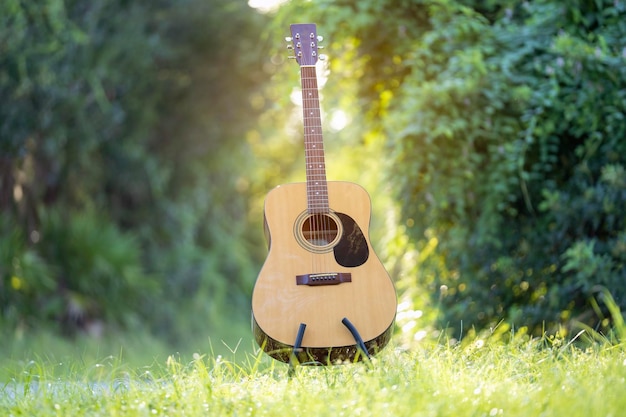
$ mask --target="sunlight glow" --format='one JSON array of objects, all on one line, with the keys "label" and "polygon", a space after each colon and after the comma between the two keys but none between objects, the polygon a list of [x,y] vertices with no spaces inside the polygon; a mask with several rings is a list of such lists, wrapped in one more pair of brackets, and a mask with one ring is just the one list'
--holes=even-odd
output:
[{"label": "sunlight glow", "polygon": [[338,110],[333,111],[330,120],[330,127],[335,131],[339,131],[346,127],[349,122],[349,118],[347,114],[341,109],[336,109]]},{"label": "sunlight glow", "polygon": [[289,0],[248,0],[248,5],[252,8],[256,9],[262,13],[268,13],[276,10],[283,4]]}]

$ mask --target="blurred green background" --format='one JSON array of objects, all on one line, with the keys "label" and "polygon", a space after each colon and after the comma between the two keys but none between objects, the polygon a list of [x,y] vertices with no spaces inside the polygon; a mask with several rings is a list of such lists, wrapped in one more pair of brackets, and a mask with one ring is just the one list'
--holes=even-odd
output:
[{"label": "blurred green background", "polygon": [[4,0],[0,4],[0,349],[5,358],[70,354],[100,357],[119,354],[139,362],[172,352],[230,354],[254,349],[249,326],[252,286],[267,252],[262,229],[263,196],[277,184],[304,180],[301,113],[296,101],[300,72],[285,48],[290,23],[317,22],[329,60],[318,63],[329,179],[354,181],[368,188],[373,200],[372,243],[394,279],[400,299],[396,343],[409,345],[425,338],[461,337],[483,331],[566,334],[583,326],[610,333],[616,307],[626,309],[626,3],[619,1],[338,0],[292,1],[266,10],[240,0]]}]

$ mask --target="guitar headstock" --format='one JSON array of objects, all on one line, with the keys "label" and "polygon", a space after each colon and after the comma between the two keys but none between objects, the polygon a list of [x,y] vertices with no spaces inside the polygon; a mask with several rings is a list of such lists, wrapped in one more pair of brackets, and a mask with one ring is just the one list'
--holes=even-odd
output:
[{"label": "guitar headstock", "polygon": [[293,24],[290,26],[291,32],[291,37],[286,38],[287,41],[292,43],[287,47],[294,50],[294,56],[291,58],[295,58],[299,65],[304,66],[314,66],[319,58],[322,59],[318,53],[318,49],[322,49],[322,46],[318,46],[318,42],[322,42],[322,37],[316,34],[316,24]]}]

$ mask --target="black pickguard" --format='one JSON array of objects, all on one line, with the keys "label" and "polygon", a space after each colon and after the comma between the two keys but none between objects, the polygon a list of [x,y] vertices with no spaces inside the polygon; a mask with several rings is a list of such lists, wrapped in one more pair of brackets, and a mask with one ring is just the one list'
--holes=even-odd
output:
[{"label": "black pickguard", "polygon": [[335,213],[339,218],[343,227],[343,234],[339,242],[333,249],[336,262],[340,265],[346,267],[356,267],[364,264],[367,260],[369,256],[369,250],[367,241],[360,228],[356,222],[348,215],[341,213]]}]

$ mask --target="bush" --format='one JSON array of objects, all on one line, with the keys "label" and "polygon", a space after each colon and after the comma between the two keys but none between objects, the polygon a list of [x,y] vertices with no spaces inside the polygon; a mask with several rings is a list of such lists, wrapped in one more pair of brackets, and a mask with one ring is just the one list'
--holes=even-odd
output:
[{"label": "bush", "polygon": [[[140,322],[166,339],[176,340],[195,335],[232,316],[220,312],[230,306],[240,306],[252,281],[253,248],[240,242],[254,234],[246,228],[246,184],[241,179],[251,157],[244,152],[245,133],[259,109],[253,110],[248,98],[263,75],[249,69],[260,67],[257,43],[261,18],[243,1],[164,1],[50,0],[41,4],[8,0],[0,3],[0,102],[11,104],[0,106],[0,208],[3,216],[0,259],[1,319],[8,326],[60,323],[69,334],[95,323],[127,327]],[[180,326],[186,320],[194,325]]]},{"label": "bush", "polygon": [[51,211],[42,216],[41,229],[29,238],[34,241],[33,247],[26,246],[18,228],[4,225],[7,238],[1,239],[3,257],[0,264],[9,266],[0,270],[3,280],[4,311],[2,315],[10,323],[30,326],[47,322],[56,322],[66,334],[73,334],[77,329],[100,334],[106,322],[111,326],[134,326],[141,320],[146,302],[157,293],[156,283],[143,273],[138,242],[129,236],[123,234],[109,221],[93,213],[83,212],[74,214]]},{"label": "bush", "polygon": [[393,170],[406,219],[412,219],[411,235],[418,240],[431,228],[439,240],[438,253],[445,259],[448,271],[434,279],[431,290],[443,309],[440,325],[488,327],[502,319],[516,326],[527,326],[537,334],[549,327],[578,320],[592,326],[605,326],[609,324],[593,299],[600,288],[609,288],[620,307],[626,307],[623,242],[626,225],[623,208],[626,202],[624,163],[626,126],[623,122],[626,80],[624,47],[622,40],[626,34],[624,7],[616,2],[597,7],[597,2],[583,2],[566,6],[554,1],[524,3],[502,10],[493,23],[478,13],[462,8],[433,16],[433,28],[422,35],[410,54],[415,67],[405,79],[396,108],[406,115],[391,143],[397,168]]}]

